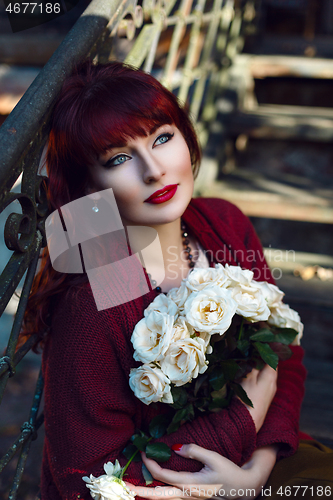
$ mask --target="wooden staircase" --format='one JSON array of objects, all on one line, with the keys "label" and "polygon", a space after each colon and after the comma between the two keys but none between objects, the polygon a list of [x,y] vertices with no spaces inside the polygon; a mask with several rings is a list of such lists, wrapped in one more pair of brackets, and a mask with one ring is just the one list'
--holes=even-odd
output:
[{"label": "wooden staircase", "polygon": [[[310,271],[318,265],[327,270],[333,268],[333,162],[331,147],[333,139],[333,108],[310,106],[293,106],[284,104],[259,103],[256,94],[256,83],[259,79],[263,86],[265,79],[275,78],[278,86],[278,78],[298,78],[301,93],[303,80],[333,80],[333,60],[313,59],[293,56],[238,54],[228,73],[226,89],[216,102],[218,112],[216,120],[211,127],[215,141],[204,158],[203,172],[196,183],[197,195],[222,197],[234,203],[250,217],[266,249],[270,265],[282,269],[282,276],[276,283],[286,294],[285,300],[299,312],[305,325],[305,331],[302,343],[306,351],[305,364],[308,370],[306,393],[301,416],[301,429],[328,445],[333,447],[333,397],[333,278],[323,282],[316,276],[306,282],[296,275],[298,269],[308,267]],[[287,259],[277,262],[272,258],[271,246],[278,251],[294,249],[293,260]],[[220,148],[222,136],[224,140],[224,149]]]}]

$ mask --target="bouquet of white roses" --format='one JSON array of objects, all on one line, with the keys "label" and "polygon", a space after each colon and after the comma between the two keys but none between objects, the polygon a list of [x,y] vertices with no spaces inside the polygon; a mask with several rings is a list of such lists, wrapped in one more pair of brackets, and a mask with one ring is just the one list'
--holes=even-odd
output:
[{"label": "bouquet of white roses", "polygon": [[[234,393],[246,403],[253,406],[239,382],[254,367],[261,368],[266,363],[276,369],[279,359],[288,359],[292,353],[287,344],[299,344],[303,329],[298,313],[282,302],[284,294],[276,285],[253,280],[253,272],[236,266],[216,264],[214,268],[192,270],[179,288],[173,288],[167,295],[159,294],[144,312],[144,318],[136,324],[131,338],[134,348],[134,360],[144,363],[137,368],[133,368],[130,373],[129,384],[135,395],[146,404],[161,402],[169,404],[171,412],[157,416],[149,423],[149,435],[139,430],[133,436],[123,452],[129,460],[122,470],[117,460],[115,467],[110,462],[104,466],[106,474],[97,478],[93,476],[83,478],[94,500],[134,500],[121,478],[132,460],[141,460],[138,451],[145,451],[147,456],[161,462],[168,460],[172,454],[167,444],[150,442],[155,438],[174,432],[183,422],[194,419],[200,412],[217,411],[228,406]],[[153,479],[143,463],[142,472],[147,485],[152,483]]]},{"label": "bouquet of white roses", "polygon": [[129,383],[135,395],[147,405],[153,402],[170,403],[178,412],[167,432],[173,432],[182,421],[194,418],[197,411],[215,411],[228,405],[234,392],[247,404],[251,404],[242,388],[237,382],[255,366],[261,368],[265,362],[276,369],[279,359],[285,359],[292,354],[287,344],[299,344],[303,329],[298,313],[282,302],[284,294],[276,285],[253,280],[253,272],[236,266],[216,264],[214,268],[192,270],[179,288],[173,288],[167,295],[159,294],[144,312],[144,318],[138,322],[134,329],[131,340],[134,348],[134,359],[143,363],[140,367],[131,369]]}]

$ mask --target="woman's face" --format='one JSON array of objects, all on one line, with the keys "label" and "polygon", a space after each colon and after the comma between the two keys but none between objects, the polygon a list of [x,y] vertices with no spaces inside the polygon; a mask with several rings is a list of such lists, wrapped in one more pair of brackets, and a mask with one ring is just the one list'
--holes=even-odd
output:
[{"label": "woman's face", "polygon": [[129,139],[126,144],[111,146],[90,169],[93,191],[97,191],[112,188],[122,220],[125,225],[146,225],[151,226],[169,223],[180,217],[184,212],[192,197],[194,180],[189,149],[185,140],[178,128],[173,124],[165,124],[152,131],[148,136]]}]

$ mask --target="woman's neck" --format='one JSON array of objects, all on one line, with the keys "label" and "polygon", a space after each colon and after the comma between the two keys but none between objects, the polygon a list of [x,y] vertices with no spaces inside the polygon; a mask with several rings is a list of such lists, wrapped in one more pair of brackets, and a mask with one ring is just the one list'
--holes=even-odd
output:
[{"label": "woman's neck", "polygon": [[[161,225],[151,226],[157,233],[158,239],[150,248],[148,247],[140,254],[143,259],[142,264],[151,275],[154,280],[158,281],[164,291],[180,285],[182,279],[187,275],[189,268],[184,249],[180,218],[172,222]],[[133,241],[131,238],[131,247],[132,253],[137,253],[145,247],[140,235],[144,236],[144,229],[138,233],[138,237]]]}]

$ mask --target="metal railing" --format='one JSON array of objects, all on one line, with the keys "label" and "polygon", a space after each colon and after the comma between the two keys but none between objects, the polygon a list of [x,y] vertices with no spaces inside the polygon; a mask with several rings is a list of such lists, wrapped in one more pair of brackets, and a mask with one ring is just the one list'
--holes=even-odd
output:
[{"label": "metal railing", "polygon": [[[19,203],[22,213],[13,213],[8,216],[4,230],[5,244],[13,252],[0,277],[0,314],[2,314],[24,275],[26,275],[12,329],[5,354],[0,360],[0,401],[5,390],[8,379],[14,375],[16,365],[31,348],[37,338],[32,337],[15,353],[24,313],[37,264],[40,250],[45,244],[44,222],[47,215],[47,206],[43,177],[38,172],[43,150],[48,138],[50,113],[65,78],[69,75],[76,64],[87,57],[93,58],[96,62],[105,62],[116,57],[154,74],[185,103],[189,103],[189,109],[204,145],[208,135],[209,124],[214,118],[216,112],[214,104],[215,98],[225,81],[225,74],[233,57],[242,47],[241,29],[244,19],[251,20],[251,14],[254,10],[254,0],[249,0],[238,7],[233,0],[200,0],[194,5],[192,0],[143,0],[141,5],[135,0],[93,0],[32,84],[0,129],[1,156],[0,161],[0,212],[14,203]],[[23,423],[20,434],[0,462],[0,473],[16,453],[20,455],[8,499],[16,499],[30,445],[43,421],[39,408],[42,395],[42,378],[40,374],[28,421]],[[126,56],[122,58],[119,53],[124,37],[130,47]],[[22,172],[21,189],[20,193],[11,191]],[[167,47],[162,53],[160,39],[167,34]],[[158,67],[157,60],[163,60],[162,68]]]}]

